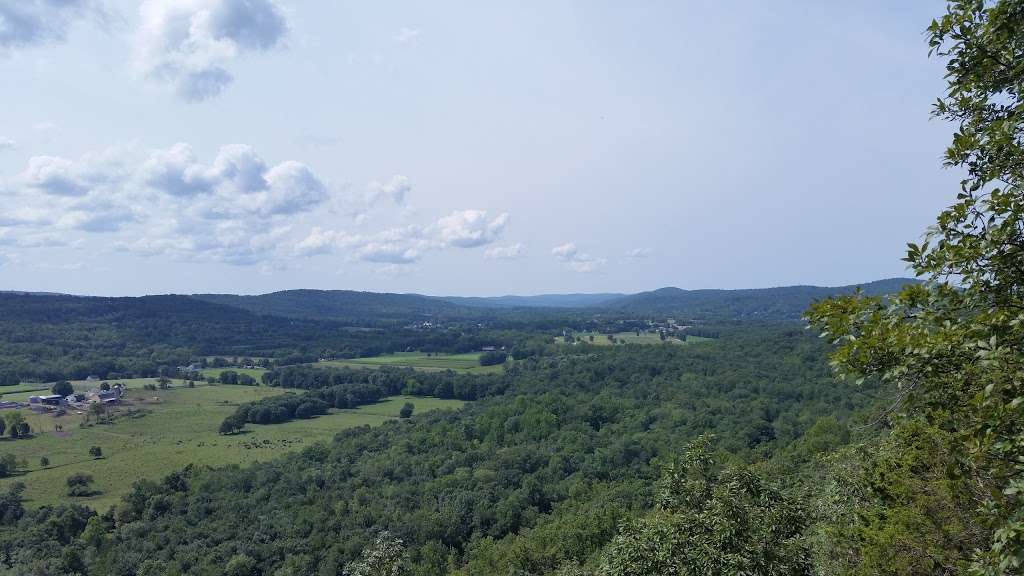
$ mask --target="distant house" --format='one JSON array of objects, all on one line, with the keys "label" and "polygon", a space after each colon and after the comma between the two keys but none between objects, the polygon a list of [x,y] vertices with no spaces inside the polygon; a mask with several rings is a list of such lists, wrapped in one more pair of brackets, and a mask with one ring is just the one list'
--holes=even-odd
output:
[{"label": "distant house", "polygon": [[89,375],[86,379],[87,382],[91,382],[98,381],[99,379],[99,377],[95,375]]},{"label": "distant house", "polygon": [[488,352],[495,351],[497,347],[493,346],[485,346],[480,349],[484,352]]},{"label": "distant house", "polygon": [[20,403],[12,401],[0,401],[0,409],[11,409],[18,408],[22,405]]}]

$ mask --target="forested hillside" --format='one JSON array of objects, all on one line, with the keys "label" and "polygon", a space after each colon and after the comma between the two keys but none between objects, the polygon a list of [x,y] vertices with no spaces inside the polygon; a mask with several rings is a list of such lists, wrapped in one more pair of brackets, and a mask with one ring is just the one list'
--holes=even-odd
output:
[{"label": "forested hillside", "polygon": [[650,315],[675,315],[686,319],[715,320],[798,321],[813,302],[831,297],[849,294],[860,288],[865,295],[877,296],[897,293],[905,284],[918,282],[912,279],[895,278],[854,285],[835,287],[802,286],[756,289],[718,290],[686,290],[670,287],[623,297],[606,302],[605,307],[613,311]]},{"label": "forested hillside", "polygon": [[[503,376],[499,395],[482,398],[459,412],[430,414],[378,428],[343,432],[329,445],[310,448],[298,455],[247,469],[187,470],[160,483],[142,482],[112,513],[95,517],[72,506],[28,512],[2,531],[3,561],[10,573],[71,573],[75,565],[91,574],[221,574],[228,564],[251,566],[250,574],[335,574],[358,559],[384,530],[404,542],[412,574],[439,574],[454,570],[465,574],[548,573],[562,568],[598,566],[621,522],[639,517],[653,505],[660,469],[701,433],[714,433],[719,456],[732,463],[789,462],[797,452],[807,465],[818,465],[817,453],[848,441],[848,418],[875,402],[875,389],[832,384],[821,341],[799,327],[755,328],[745,335],[700,346],[551,347],[551,353],[519,362]],[[61,558],[45,554],[50,547],[66,548]],[[414,372],[406,372],[406,386],[416,388]],[[332,384],[328,370],[323,386]]]},{"label": "forested hillside", "polygon": [[290,318],[256,314],[234,307],[175,295],[132,298],[110,298],[0,294],[0,375],[4,382],[15,383],[18,379],[50,381],[62,378],[81,379],[91,374],[103,377],[155,376],[160,368],[179,366],[205,355],[237,355],[277,358],[308,362],[323,357],[356,357],[409,349],[456,352],[476,350],[511,337],[482,334],[471,326],[426,331],[353,327],[334,321]]}]

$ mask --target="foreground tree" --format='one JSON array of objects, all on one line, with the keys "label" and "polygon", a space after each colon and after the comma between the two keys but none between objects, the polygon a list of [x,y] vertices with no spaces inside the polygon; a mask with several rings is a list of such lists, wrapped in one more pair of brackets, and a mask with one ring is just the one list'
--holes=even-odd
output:
[{"label": "foreground tree", "polygon": [[779,491],[746,468],[733,468],[717,473],[711,454],[710,436],[705,435],[690,444],[682,460],[667,467],[661,480],[655,513],[626,524],[608,547],[599,574],[603,576],[700,576],[711,574],[786,575],[798,576],[810,574],[810,566],[802,535],[805,524],[802,511]]},{"label": "foreground tree", "polygon": [[856,378],[876,377],[892,384],[896,392],[891,418],[895,427],[907,426],[905,414],[954,435],[947,479],[954,483],[966,476],[972,489],[970,507],[978,510],[986,530],[986,549],[973,554],[971,572],[978,574],[1020,573],[1024,566],[1024,269],[1024,101],[1020,92],[1024,81],[1024,6],[1022,0],[959,0],[948,4],[947,13],[928,28],[932,53],[946,59],[948,85],[946,95],[935,104],[934,115],[958,125],[946,155],[946,164],[967,171],[955,203],[941,213],[921,244],[909,244],[906,260],[926,283],[907,287],[889,300],[856,295],[815,304],[808,319],[838,346],[832,359],[839,373]]}]

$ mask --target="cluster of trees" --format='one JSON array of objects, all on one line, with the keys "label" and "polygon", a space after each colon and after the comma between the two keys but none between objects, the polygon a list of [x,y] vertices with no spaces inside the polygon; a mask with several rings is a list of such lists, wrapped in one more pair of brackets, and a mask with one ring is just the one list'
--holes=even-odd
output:
[{"label": "cluster of trees", "polygon": [[329,368],[301,365],[268,371],[261,376],[265,385],[305,389],[305,393],[269,397],[241,406],[221,424],[220,433],[233,433],[241,430],[245,423],[270,424],[312,417],[326,413],[329,408],[352,408],[376,402],[386,397],[401,394],[420,396],[430,396],[449,399],[475,400],[504,391],[509,383],[503,375],[458,374],[452,371],[434,372],[418,372],[408,368],[382,367],[375,370],[344,368]]},{"label": "cluster of trees", "polygon": [[491,366],[504,364],[508,357],[508,353],[504,351],[489,351],[482,353],[479,359],[480,366]]},{"label": "cluster of trees", "polygon": [[7,411],[0,419],[0,438],[6,433],[11,439],[26,438],[31,435],[31,427],[25,419],[23,414],[18,411]]},{"label": "cluster of trees", "polygon": [[234,385],[256,386],[258,383],[255,378],[249,374],[245,373],[239,373],[233,370],[223,370],[218,376],[217,381],[223,384]]},{"label": "cluster of trees", "polygon": [[[261,377],[263,384],[276,387],[311,390],[348,385],[362,384],[379,389],[381,394],[370,402],[384,396],[402,394],[452,399],[473,400],[503,392],[508,385],[507,379],[501,374],[476,375],[456,373],[452,371],[422,372],[407,368],[385,366],[372,370],[356,368],[339,368],[299,365],[267,371]],[[349,406],[337,406],[342,408],[355,407],[359,403]]]}]

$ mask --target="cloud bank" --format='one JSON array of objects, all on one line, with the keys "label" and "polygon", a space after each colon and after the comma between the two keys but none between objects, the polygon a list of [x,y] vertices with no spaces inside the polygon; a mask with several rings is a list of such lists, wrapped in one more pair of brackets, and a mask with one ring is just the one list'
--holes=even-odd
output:
[{"label": "cloud bank", "polygon": [[[223,262],[233,264],[280,265],[297,257],[331,253],[353,261],[395,266],[417,263],[427,254],[452,249],[469,249],[492,245],[501,239],[510,221],[507,213],[491,216],[484,210],[456,210],[425,225],[411,224],[377,231],[339,230],[324,225],[309,227],[307,220],[321,221],[336,218],[334,206],[344,199],[330,183],[305,164],[292,160],[270,163],[251,146],[240,144],[223,145],[208,161],[203,161],[188,143],[180,143],[146,152],[129,146],[85,154],[78,158],[44,155],[31,157],[22,171],[0,185],[0,245],[28,248],[56,245],[50,236],[114,234],[108,247],[144,256],[165,255],[175,260]],[[384,183],[372,183],[368,188],[374,199],[389,198],[387,205],[402,206],[412,186],[407,177],[397,175]],[[515,245],[498,252],[505,258],[521,254],[521,246]],[[356,207],[346,213],[355,214],[365,208],[365,199],[353,198]]]}]

